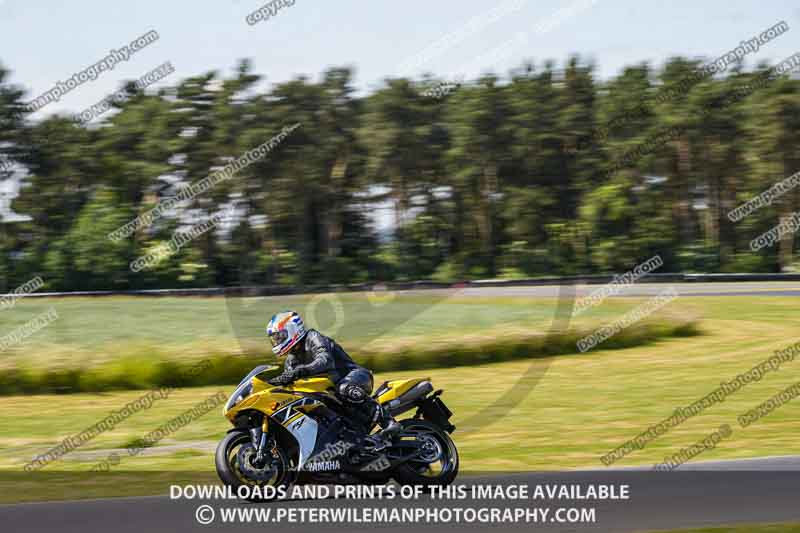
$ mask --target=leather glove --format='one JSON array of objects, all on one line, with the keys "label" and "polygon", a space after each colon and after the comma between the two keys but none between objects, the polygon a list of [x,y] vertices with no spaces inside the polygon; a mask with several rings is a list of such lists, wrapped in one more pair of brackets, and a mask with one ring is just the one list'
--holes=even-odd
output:
[{"label": "leather glove", "polygon": [[284,371],[283,373],[269,380],[268,379],[268,383],[275,386],[285,386],[291,383],[296,380],[298,376],[294,372],[290,371]]}]

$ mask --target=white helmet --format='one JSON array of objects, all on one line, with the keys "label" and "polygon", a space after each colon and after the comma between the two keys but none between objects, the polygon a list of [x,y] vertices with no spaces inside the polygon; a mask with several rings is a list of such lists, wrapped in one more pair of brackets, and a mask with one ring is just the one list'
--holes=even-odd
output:
[{"label": "white helmet", "polygon": [[285,356],[296,344],[302,340],[306,333],[304,324],[299,314],[293,311],[286,311],[275,314],[268,323],[266,330],[272,344],[272,350],[275,355],[279,357]]}]

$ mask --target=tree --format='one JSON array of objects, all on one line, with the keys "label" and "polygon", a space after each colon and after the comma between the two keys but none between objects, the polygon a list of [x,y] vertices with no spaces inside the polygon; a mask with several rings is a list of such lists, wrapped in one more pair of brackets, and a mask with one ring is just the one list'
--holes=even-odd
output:
[{"label": "tree", "polygon": [[496,76],[485,76],[475,87],[465,87],[452,96],[452,103],[448,110],[448,122],[451,128],[451,147],[448,152],[454,189],[458,191],[464,210],[470,218],[464,230],[465,235],[459,240],[465,244],[462,252],[466,257],[473,256],[470,262],[480,269],[479,273],[492,276],[496,273],[496,256],[500,233],[497,229],[499,211],[497,204],[500,199],[505,176],[511,162],[512,131],[510,126],[511,108],[508,102],[507,90],[499,85]]},{"label": "tree", "polygon": [[[797,149],[800,138],[800,84],[797,80],[780,77],[755,94],[752,99],[752,105],[748,106],[749,116],[747,126],[751,136],[750,153],[756,175],[764,178],[755,180],[756,187],[762,191],[800,170],[800,154]],[[770,226],[775,226],[788,221],[798,209],[799,190],[795,189],[789,193],[782,195],[776,202],[777,217],[771,217]],[[794,261],[794,245],[797,234],[787,234],[779,241],[777,255],[777,270],[782,271],[790,270]],[[762,231],[769,229],[762,226]]]}]

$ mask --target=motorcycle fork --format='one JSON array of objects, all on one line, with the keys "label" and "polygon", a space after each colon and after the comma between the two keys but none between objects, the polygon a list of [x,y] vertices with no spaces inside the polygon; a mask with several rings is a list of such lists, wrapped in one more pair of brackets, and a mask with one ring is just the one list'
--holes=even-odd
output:
[{"label": "motorcycle fork", "polygon": [[253,446],[256,450],[256,454],[255,461],[258,466],[263,466],[267,449],[268,419],[265,415],[261,427],[257,426],[250,429],[250,432]]}]

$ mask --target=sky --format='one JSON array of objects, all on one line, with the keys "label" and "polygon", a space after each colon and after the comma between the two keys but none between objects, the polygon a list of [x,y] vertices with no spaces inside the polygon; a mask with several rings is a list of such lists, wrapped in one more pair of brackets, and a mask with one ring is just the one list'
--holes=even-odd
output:
[{"label": "sky", "polygon": [[[561,65],[574,53],[595,65],[598,79],[608,79],[630,65],[646,62],[658,65],[671,56],[714,59],[783,20],[791,29],[747,56],[746,67],[761,61],[777,62],[800,50],[800,4],[795,0],[748,1],[738,0],[669,1],[577,0],[406,0],[400,3],[383,0],[274,0],[281,6],[265,20],[249,25],[246,17],[268,3],[254,0],[138,0],[125,2],[109,0],[0,0],[0,64],[12,71],[10,82],[25,88],[28,102],[142,35],[155,29],[159,39],[108,70],[67,92],[60,100],[49,104],[32,116],[33,121],[54,113],[77,114],[118,90],[126,80],[135,80],[168,61],[175,71],[151,86],[174,85],[181,79],[215,70],[228,77],[241,58],[249,58],[266,86],[304,75],[316,80],[330,66],[349,66],[355,68],[355,83],[360,95],[377,90],[387,77],[419,77],[428,72],[451,79],[474,79],[488,70],[501,75],[529,60],[537,66],[550,59]],[[0,219],[7,223],[25,216],[8,211],[8,202],[19,194],[19,181],[10,179],[0,185]],[[394,222],[390,203],[374,211],[378,231],[389,231]]]},{"label": "sky", "polygon": [[168,60],[176,70],[155,86],[172,84],[183,78],[214,70],[230,76],[239,59],[250,58],[267,84],[285,81],[304,74],[316,80],[327,67],[348,65],[356,69],[356,85],[362,95],[378,88],[386,77],[404,75],[418,76],[425,72],[471,79],[488,70],[501,74],[529,59],[538,64],[549,58],[561,65],[573,53],[595,63],[599,79],[611,78],[625,66],[646,61],[657,64],[674,55],[714,58],[783,20],[791,29],[749,56],[746,66],[762,60],[776,62],[798,51],[800,41],[800,4],[794,0],[752,1],[730,0],[681,1],[563,0],[406,0],[401,3],[377,0],[289,0],[268,19],[250,26],[245,17],[267,3],[250,0],[140,0],[123,2],[110,0],[0,0],[0,63],[12,71],[11,82],[24,87],[30,100],[150,30],[157,31],[160,39],[96,78],[76,87],[57,102],[49,104],[33,118],[57,112],[76,113],[118,90],[124,80],[136,79]]}]

